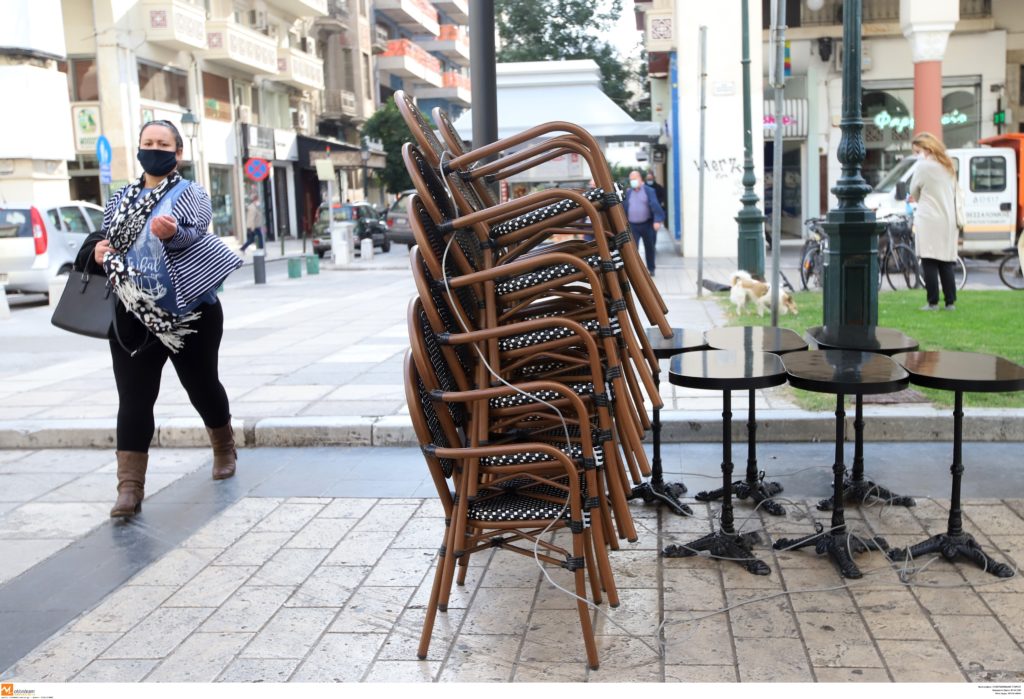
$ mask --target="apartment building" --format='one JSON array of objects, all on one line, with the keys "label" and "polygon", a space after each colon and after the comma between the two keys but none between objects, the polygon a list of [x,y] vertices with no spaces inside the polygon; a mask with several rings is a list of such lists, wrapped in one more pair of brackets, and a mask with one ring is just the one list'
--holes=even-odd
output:
[{"label": "apartment building", "polygon": [[468,28],[469,0],[374,0],[374,42],[383,49],[376,59],[376,90],[382,105],[398,90],[403,89],[414,97],[422,110],[428,113],[435,107],[442,107],[454,119],[469,107],[471,96],[469,73],[470,42]]},{"label": "apartment building", "polygon": [[[863,172],[870,185],[879,182],[909,151],[915,127],[941,133],[948,147],[963,146],[1005,130],[1024,129],[1024,5],[1017,0],[863,0],[862,96],[867,154]],[[700,167],[707,167],[708,205],[739,211],[743,156],[740,3],[712,7],[678,0],[635,0],[640,26],[644,28],[652,87],[652,119],[663,123],[671,137],[669,156],[669,190],[683,205],[681,238],[684,255],[696,249],[696,182]],[[782,120],[783,177],[782,186],[783,238],[800,238],[802,220],[823,213],[836,204],[829,187],[841,176],[837,154],[840,138],[839,120],[842,106],[842,0],[785,0],[788,63],[783,114],[774,114],[773,89],[768,85],[770,1],[746,0],[750,13],[752,100],[755,163],[762,209],[769,213],[773,182],[762,163],[772,163],[775,120]],[[707,84],[707,140],[709,157],[698,165],[699,26],[706,26],[710,45]],[[705,248],[711,256],[736,254],[736,222],[723,217],[705,224]],[[919,99],[925,94],[934,96],[926,114]],[[1001,111],[1006,125],[995,124]]]}]

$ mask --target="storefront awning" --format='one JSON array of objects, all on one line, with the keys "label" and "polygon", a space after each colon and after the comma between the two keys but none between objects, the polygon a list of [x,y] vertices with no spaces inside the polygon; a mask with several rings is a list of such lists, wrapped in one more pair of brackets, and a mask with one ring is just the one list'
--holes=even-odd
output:
[{"label": "storefront awning", "polygon": [[[782,135],[784,140],[806,138],[808,133],[807,122],[808,107],[806,99],[784,99],[782,114]],[[768,141],[774,139],[776,122],[775,107],[774,100],[765,100],[763,121],[764,127],[764,139]]]}]

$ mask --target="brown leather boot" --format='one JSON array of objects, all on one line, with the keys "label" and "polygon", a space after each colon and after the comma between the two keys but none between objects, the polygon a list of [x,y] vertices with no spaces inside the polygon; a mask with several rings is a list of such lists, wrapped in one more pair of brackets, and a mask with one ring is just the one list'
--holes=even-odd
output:
[{"label": "brown leather boot", "polygon": [[217,480],[227,479],[235,475],[237,455],[230,419],[223,427],[213,428],[207,428],[213,450],[213,460],[212,479]]},{"label": "brown leather boot", "polygon": [[116,451],[117,459],[118,497],[110,513],[110,517],[130,517],[140,512],[144,494],[145,477],[148,464],[148,452]]}]

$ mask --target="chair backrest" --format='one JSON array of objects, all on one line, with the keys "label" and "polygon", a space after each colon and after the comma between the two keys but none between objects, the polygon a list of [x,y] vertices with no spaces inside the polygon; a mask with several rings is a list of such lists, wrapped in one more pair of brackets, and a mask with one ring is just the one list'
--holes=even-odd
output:
[{"label": "chair backrest", "polygon": [[437,137],[433,129],[427,122],[422,113],[411,97],[403,90],[397,90],[394,95],[394,100],[397,107],[412,135],[421,148],[432,153],[434,157],[439,161],[446,148]]},{"label": "chair backrest", "polygon": [[446,516],[450,516],[453,510],[453,496],[448,481],[454,478],[456,471],[456,463],[453,459],[435,457],[433,447],[455,447],[459,444],[452,444],[446,429],[442,424],[434,402],[416,367],[411,351],[407,351],[404,360],[405,392],[411,421]]}]

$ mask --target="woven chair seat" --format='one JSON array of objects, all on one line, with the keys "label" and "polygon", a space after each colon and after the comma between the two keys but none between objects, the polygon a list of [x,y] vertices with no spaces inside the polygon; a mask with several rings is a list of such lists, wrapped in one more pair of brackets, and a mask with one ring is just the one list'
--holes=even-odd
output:
[{"label": "woven chair seat", "polygon": [[[541,452],[530,452],[526,451],[513,454],[487,457],[482,458],[480,463],[484,466],[503,466],[532,464],[551,460],[551,456]],[[564,443],[551,445],[575,461],[583,458],[583,450],[581,445],[573,443],[568,444]]]},{"label": "woven chair seat", "polygon": [[[569,264],[556,264],[524,274],[511,277],[500,282],[495,287],[496,293],[500,296],[532,288],[552,281],[570,276],[579,273],[579,268]],[[599,255],[592,255],[581,259],[592,268],[598,268],[601,261]]]},{"label": "woven chair seat", "polygon": [[[579,208],[578,202],[567,199],[559,201],[493,226],[490,231],[491,239],[497,239],[531,225],[554,217],[560,214]],[[581,194],[591,202],[600,202],[604,195],[604,190],[596,187]]]},{"label": "woven chair seat", "polygon": [[[499,339],[498,346],[500,351],[507,351],[529,347],[557,340],[573,337],[575,333],[569,328],[563,327],[553,327],[503,338]],[[585,329],[591,332],[597,332],[599,328],[598,320],[589,320],[581,323]]]},{"label": "woven chair seat", "polygon": [[[538,400],[531,400],[533,398],[549,402],[560,400],[563,395],[554,391],[542,390],[530,392],[527,394],[517,393],[490,399],[489,404],[491,408],[507,408],[538,404]],[[593,382],[575,382],[567,385],[573,392],[580,396],[593,395],[595,391]]]},{"label": "woven chair seat", "polygon": [[[559,518],[567,521],[570,517],[570,509],[565,502],[569,491],[544,484],[539,484],[524,478],[524,483],[519,487],[513,487],[504,483],[498,488],[482,488],[478,496],[468,507],[468,516],[471,520],[495,522],[508,522],[538,520],[547,520]],[[537,496],[547,496],[562,500],[562,502],[553,502]],[[501,494],[495,495],[490,494],[500,489]]]}]

